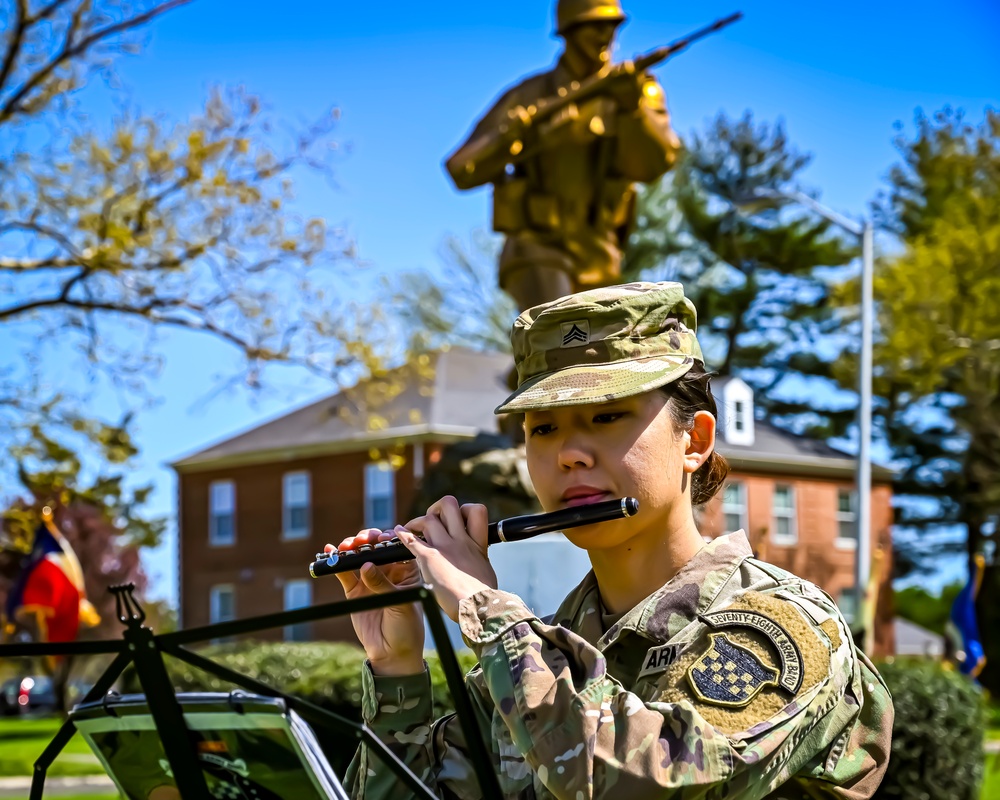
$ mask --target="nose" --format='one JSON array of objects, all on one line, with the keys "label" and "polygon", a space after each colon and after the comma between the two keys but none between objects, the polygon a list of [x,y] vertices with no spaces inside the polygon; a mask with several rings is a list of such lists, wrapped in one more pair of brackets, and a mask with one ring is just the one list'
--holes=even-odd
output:
[{"label": "nose", "polygon": [[591,448],[587,446],[586,440],[578,435],[568,435],[561,443],[558,454],[559,468],[566,470],[577,468],[590,468],[594,466],[594,456]]}]

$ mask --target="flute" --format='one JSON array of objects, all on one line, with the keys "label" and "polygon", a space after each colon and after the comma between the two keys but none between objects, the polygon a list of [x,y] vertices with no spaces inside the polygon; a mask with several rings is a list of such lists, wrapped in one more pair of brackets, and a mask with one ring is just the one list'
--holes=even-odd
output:
[{"label": "flute", "polygon": [[[638,513],[639,505],[637,499],[630,497],[570,507],[552,512],[518,516],[492,523],[488,527],[488,544],[525,540],[541,534],[580,526],[630,517]],[[309,567],[309,574],[314,578],[360,569],[366,562],[380,565],[411,560],[415,557],[397,537],[391,540],[370,545],[361,545],[357,549],[316,554],[315,560]]]}]

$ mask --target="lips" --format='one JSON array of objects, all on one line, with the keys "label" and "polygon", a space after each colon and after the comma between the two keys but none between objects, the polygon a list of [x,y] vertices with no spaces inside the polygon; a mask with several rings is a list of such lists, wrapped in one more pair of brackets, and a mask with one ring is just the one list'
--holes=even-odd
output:
[{"label": "lips", "polygon": [[609,496],[609,492],[592,486],[581,485],[569,488],[562,495],[561,500],[565,506],[575,506],[599,502],[605,499]]}]

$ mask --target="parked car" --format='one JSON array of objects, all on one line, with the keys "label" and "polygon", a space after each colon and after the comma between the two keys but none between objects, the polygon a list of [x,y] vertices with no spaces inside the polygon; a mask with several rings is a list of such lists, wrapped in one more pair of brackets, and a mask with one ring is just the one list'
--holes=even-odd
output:
[{"label": "parked car", "polygon": [[7,716],[37,711],[50,711],[55,709],[57,705],[55,693],[52,680],[45,676],[24,676],[11,679],[0,685],[0,714]]}]

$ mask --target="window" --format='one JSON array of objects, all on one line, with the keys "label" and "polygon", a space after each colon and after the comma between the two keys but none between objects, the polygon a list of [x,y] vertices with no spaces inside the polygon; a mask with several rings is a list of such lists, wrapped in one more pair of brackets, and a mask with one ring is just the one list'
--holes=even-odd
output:
[{"label": "window", "polygon": [[[307,580],[290,580],[284,584],[284,610],[287,611],[310,606],[312,602],[311,582]],[[284,627],[284,637],[286,641],[308,641],[311,637],[311,623],[301,623]]]},{"label": "window", "polygon": [[736,401],[734,404],[734,430],[737,432],[742,432],[746,429],[745,420],[745,404],[741,401]]},{"label": "window", "polygon": [[209,541],[211,545],[216,546],[234,545],[235,541],[235,486],[232,480],[212,482],[210,486],[210,504]]},{"label": "window", "polygon": [[373,528],[386,529],[393,527],[396,523],[395,517],[394,472],[388,462],[369,463],[365,467],[365,526]]},{"label": "window", "polygon": [[775,542],[783,544],[794,544],[797,539],[794,496],[794,488],[789,485],[777,484],[774,488],[772,504],[773,526],[773,538]]},{"label": "window", "polygon": [[306,472],[291,472],[283,475],[283,518],[282,537],[286,539],[294,539],[305,538],[309,537],[310,519],[310,474]]},{"label": "window", "polygon": [[722,505],[724,517],[725,531],[730,532],[748,528],[746,520],[747,513],[746,488],[742,482],[731,482],[725,485]]},{"label": "window", "polygon": [[210,588],[210,624],[229,621],[235,618],[235,593],[233,585],[217,585]]},{"label": "window", "polygon": [[843,547],[856,547],[857,541],[857,533],[856,492],[845,489],[839,489],[837,499],[837,510],[836,514],[837,526],[837,545]]}]

